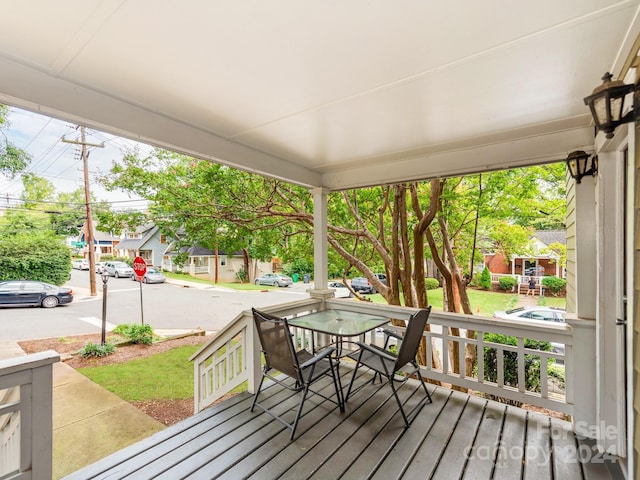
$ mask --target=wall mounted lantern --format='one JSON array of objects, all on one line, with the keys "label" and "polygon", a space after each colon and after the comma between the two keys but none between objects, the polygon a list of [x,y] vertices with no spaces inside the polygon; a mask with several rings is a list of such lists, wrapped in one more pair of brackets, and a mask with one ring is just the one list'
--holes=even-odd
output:
[{"label": "wall mounted lantern", "polygon": [[584,176],[589,175],[595,176],[598,171],[598,158],[596,155],[592,156],[583,151],[574,151],[569,154],[566,160],[567,166],[571,175],[576,181],[579,184]]},{"label": "wall mounted lantern", "polygon": [[625,84],[619,80],[612,81],[612,75],[608,72],[602,77],[603,83],[595,88],[592,94],[583,99],[585,104],[589,106],[593,118],[597,128],[605,133],[607,138],[613,138],[615,130],[619,125],[630,122],[635,120],[635,108],[633,108],[625,114],[625,102],[627,95],[636,90],[636,85],[632,84]]}]

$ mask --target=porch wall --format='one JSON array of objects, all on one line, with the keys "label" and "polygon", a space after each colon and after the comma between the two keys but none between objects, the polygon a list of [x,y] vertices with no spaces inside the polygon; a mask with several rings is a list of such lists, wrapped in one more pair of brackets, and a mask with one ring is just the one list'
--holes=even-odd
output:
[{"label": "porch wall", "polygon": [[633,414],[634,421],[633,428],[633,464],[637,473],[640,463],[640,420],[640,384],[639,380],[640,372],[640,193],[637,188],[640,184],[640,122],[636,122],[635,129],[635,149],[636,155],[632,160],[634,163],[634,179],[636,188],[634,194],[634,228],[632,233],[633,237],[633,265],[634,263],[633,294],[634,298],[632,319],[633,325],[632,353],[633,357]]}]

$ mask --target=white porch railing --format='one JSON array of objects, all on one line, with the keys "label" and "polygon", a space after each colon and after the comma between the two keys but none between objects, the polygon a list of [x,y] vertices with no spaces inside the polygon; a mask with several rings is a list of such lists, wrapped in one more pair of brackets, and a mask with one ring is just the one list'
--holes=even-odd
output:
[{"label": "white porch railing", "polygon": [[[432,312],[429,320],[430,330],[424,333],[427,343],[427,364],[422,369],[422,374],[426,378],[504,398],[558,411],[571,415],[573,411],[574,368],[573,363],[573,335],[570,325],[530,321],[513,321],[439,312]],[[261,374],[259,340],[255,334],[251,312],[247,311],[239,316],[206,345],[191,357],[194,362],[195,400],[195,412],[199,411],[244,382],[248,381],[248,390],[253,393]],[[309,299],[266,308],[266,312],[289,318],[326,308],[336,308],[407,320],[416,309],[348,300],[332,299],[327,300]],[[452,368],[449,352],[454,342],[458,343],[461,353],[468,344],[475,350],[477,361],[475,371],[466,371],[463,353],[457,369]],[[565,392],[554,392],[549,387],[549,372],[547,363],[551,358],[565,366]],[[525,339],[553,342],[566,345],[564,354],[525,348]],[[526,360],[539,360],[540,369],[538,381],[541,390],[527,388],[526,375],[533,375],[525,370]],[[505,377],[504,360],[517,363],[517,386],[508,386]],[[487,342],[484,337],[490,332],[517,338],[516,346]],[[496,356],[495,380],[487,380],[484,369],[485,355]],[[318,338],[311,339],[309,332],[293,330],[298,345],[319,345]],[[450,328],[476,331],[474,338],[458,337],[450,334]],[[431,359],[435,348],[442,361],[442,368],[436,368]],[[383,336],[373,332],[366,341],[382,344]]]},{"label": "white porch railing", "polygon": [[61,359],[56,352],[49,351],[0,361],[0,479],[9,480],[49,479],[52,475],[52,365]]}]

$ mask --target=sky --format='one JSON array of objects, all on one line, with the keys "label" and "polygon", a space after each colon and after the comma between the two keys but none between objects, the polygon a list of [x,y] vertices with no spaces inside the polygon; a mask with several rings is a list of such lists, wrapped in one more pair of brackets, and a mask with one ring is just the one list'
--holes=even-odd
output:
[{"label": "sky", "polygon": [[[31,162],[27,170],[52,182],[58,192],[71,192],[84,187],[83,173],[80,146],[62,142],[63,137],[69,140],[80,140],[80,131],[76,125],[20,109],[11,107],[8,119],[10,126],[4,132],[11,143],[27,152],[31,157]],[[94,181],[96,174],[108,172],[114,160],[121,160],[124,150],[137,147],[143,152],[150,152],[152,147],[106,133],[86,128],[86,142],[96,144],[104,144],[104,148],[91,148],[88,161],[89,169],[90,191],[97,199],[111,202],[113,209],[137,209],[145,207],[145,202],[138,197],[132,197],[123,192],[108,192]],[[0,175],[0,206],[15,206],[22,192],[22,181],[20,176],[10,180]]]}]

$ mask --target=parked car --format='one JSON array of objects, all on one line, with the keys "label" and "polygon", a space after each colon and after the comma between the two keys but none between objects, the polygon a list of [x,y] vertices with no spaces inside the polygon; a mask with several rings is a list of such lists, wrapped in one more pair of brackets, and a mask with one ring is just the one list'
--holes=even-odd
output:
[{"label": "parked car", "polygon": [[102,274],[105,270],[105,262],[96,262],[95,267],[95,272],[99,274]]},{"label": "parked car", "polygon": [[73,300],[73,293],[70,288],[60,287],[40,281],[22,280],[9,280],[0,282],[0,305],[5,306],[41,306],[45,308],[51,308],[59,305],[71,303]]},{"label": "parked car", "polygon": [[[154,268],[147,268],[146,272],[142,279],[143,283],[164,283],[166,280],[166,276],[158,270]],[[131,281],[137,281],[137,277],[134,272],[131,276]]]},{"label": "parked car", "polygon": [[[366,277],[356,277],[351,280],[351,287],[354,291],[364,293],[368,293],[373,294],[378,292],[373,285],[369,281]],[[378,273],[374,275],[386,286],[386,274]]]},{"label": "parked car", "polygon": [[328,287],[331,289],[335,290],[335,298],[349,298],[353,297],[353,295],[346,285],[340,282],[334,281],[333,282],[329,282]]},{"label": "parked car", "polygon": [[84,258],[82,259],[74,259],[72,262],[72,268],[82,270],[89,270],[90,268],[90,264],[88,259]]},{"label": "parked car", "polygon": [[512,319],[514,320],[527,319],[548,321],[564,323],[564,318],[565,310],[560,308],[540,306],[524,306],[505,311],[496,311],[493,318]]},{"label": "parked car", "polygon": [[113,276],[117,278],[127,277],[131,277],[134,273],[133,269],[126,263],[121,261],[111,261],[105,263],[105,271],[108,275]]},{"label": "parked car", "polygon": [[[554,307],[536,306],[524,306],[505,311],[498,311],[494,312],[494,318],[508,319],[513,320],[520,320],[525,319],[530,320],[547,321],[559,323],[565,323],[564,317],[565,313],[564,309]],[[554,352],[564,354],[565,348],[564,344],[562,344],[551,342],[552,348]]]},{"label": "parked car", "polygon": [[268,285],[282,287],[288,287],[293,283],[291,278],[285,275],[277,274],[273,273],[269,273],[257,278],[254,280],[255,285]]}]

